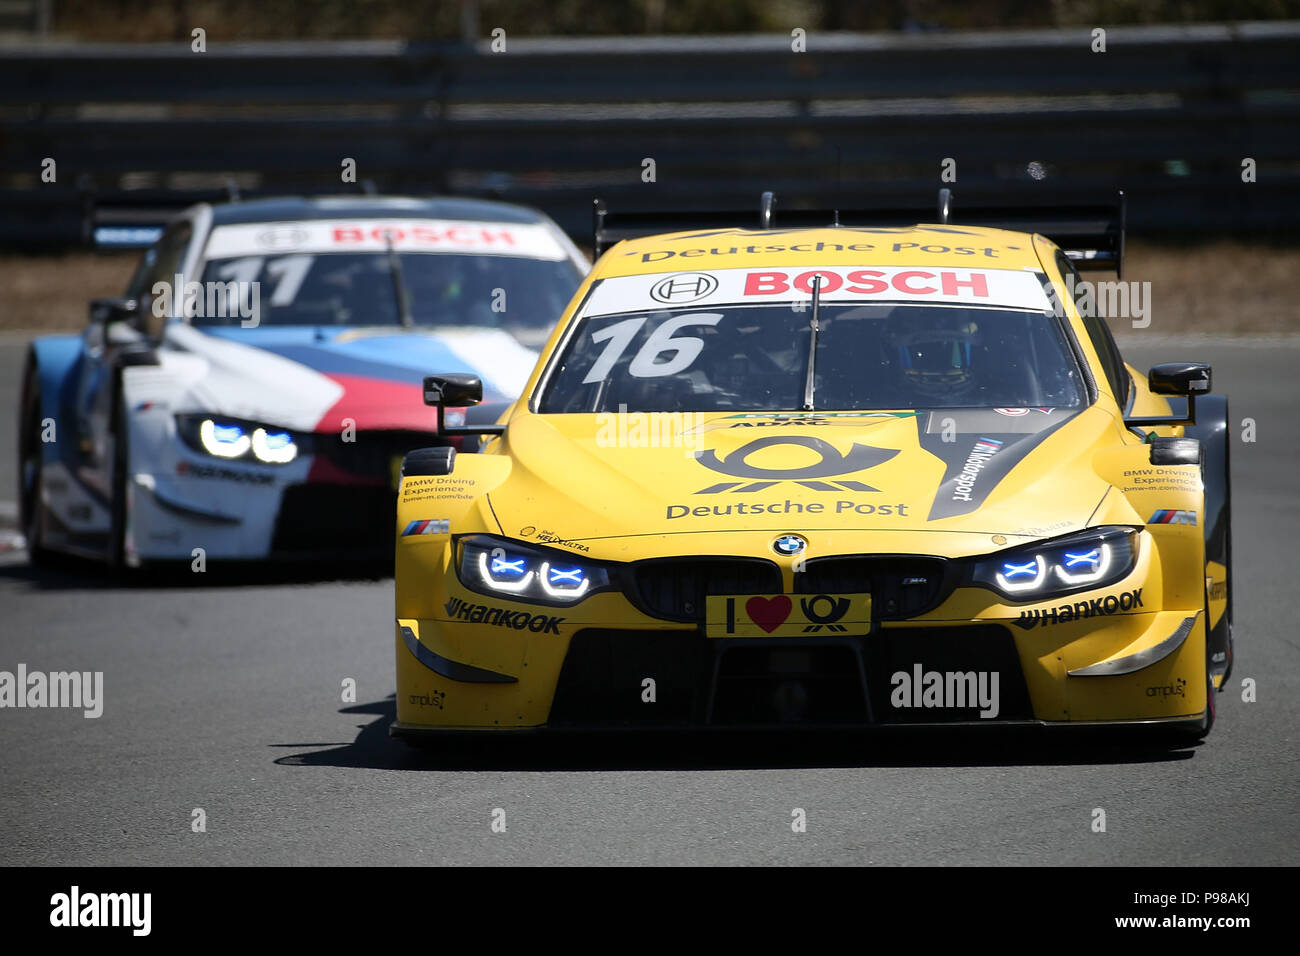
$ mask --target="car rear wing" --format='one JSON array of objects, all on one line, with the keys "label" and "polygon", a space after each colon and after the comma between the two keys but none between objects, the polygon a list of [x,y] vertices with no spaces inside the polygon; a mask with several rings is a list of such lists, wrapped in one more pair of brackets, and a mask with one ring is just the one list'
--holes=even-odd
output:
[{"label": "car rear wing", "polygon": [[240,197],[238,186],[232,181],[228,181],[224,190],[182,195],[164,190],[140,190],[132,192],[129,199],[118,198],[108,201],[98,200],[91,190],[84,191],[82,198],[82,240],[100,250],[113,250],[146,248],[156,242],[172,219],[199,202],[239,201]]},{"label": "car rear wing", "polygon": [[83,238],[98,250],[120,250],[146,248],[158,240],[164,230],[166,224],[178,210],[165,208],[139,207],[107,208],[91,208],[83,220]]},{"label": "car rear wing", "polygon": [[955,213],[951,189],[939,189],[937,206],[928,209],[911,206],[883,206],[867,210],[846,209],[832,210],[789,209],[777,213],[777,200],[773,192],[763,192],[757,210],[687,211],[610,211],[600,198],[593,205],[593,242],[595,259],[619,240],[697,228],[730,229],[813,228],[831,226],[874,226],[893,227],[923,223],[978,226],[1041,234],[1059,246],[1079,270],[1114,270],[1121,278],[1125,243],[1126,201],[1122,189],[1111,203],[1097,204],[1068,203],[996,204],[965,207]]},{"label": "car rear wing", "polygon": [[698,210],[610,211],[602,199],[593,200],[593,234],[594,258],[598,259],[609,247],[622,240],[698,228],[734,229],[772,229],[775,197],[772,192],[763,192],[757,212],[753,209],[704,211]]}]

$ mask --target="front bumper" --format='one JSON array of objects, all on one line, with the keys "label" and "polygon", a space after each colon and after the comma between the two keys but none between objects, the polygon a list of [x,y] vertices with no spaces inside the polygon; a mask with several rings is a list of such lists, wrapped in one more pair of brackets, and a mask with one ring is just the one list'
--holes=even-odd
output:
[{"label": "front bumper", "polygon": [[152,436],[151,446],[142,441],[133,454],[136,460],[128,485],[130,501],[126,551],[133,562],[191,560],[197,547],[210,559],[255,560],[297,560],[356,558],[389,562],[393,553],[397,471],[405,451],[432,443],[433,435],[362,432],[346,444],[336,436],[312,436],[313,451],[285,465],[268,465],[244,460],[228,461],[198,454],[169,432]]},{"label": "front bumper", "polygon": [[[1195,580],[1195,567],[1159,561],[1156,548],[1144,545],[1128,576],[1102,588],[1019,604],[924,564],[924,555],[867,558],[885,567],[853,566],[848,575],[825,571],[802,582],[759,575],[747,564],[724,575],[706,557],[700,567],[719,593],[788,594],[796,599],[871,589],[871,623],[845,628],[813,628],[789,637],[707,637],[699,597],[659,571],[565,607],[514,602],[466,591],[452,568],[453,543],[407,539],[398,545],[395,734],[528,728],[906,727],[924,724],[1046,726],[1199,722],[1206,710],[1204,580]],[[464,666],[495,677],[464,680]],[[658,557],[636,567],[661,567]]]},{"label": "front bumper", "polygon": [[[942,618],[960,592],[924,619],[876,622],[867,633],[755,639],[706,638],[702,627],[649,619],[618,593],[593,595],[576,610],[499,602],[468,594],[447,605],[471,613],[397,620],[397,735],[504,729],[577,729],[862,728],[924,726],[1087,726],[1132,724],[1196,727],[1207,707],[1204,614],[1198,610],[1133,610],[1025,627],[1021,613]],[[1102,608],[1135,590],[1128,581],[1099,591]]]},{"label": "front bumper", "polygon": [[191,560],[194,548],[202,548],[208,558],[251,560],[281,559],[300,560],[361,556],[390,560],[393,546],[392,518],[396,497],[389,488],[312,482],[286,483],[280,478],[262,485],[245,486],[227,476],[161,484],[150,475],[136,475],[131,497],[128,551],[139,561]]}]

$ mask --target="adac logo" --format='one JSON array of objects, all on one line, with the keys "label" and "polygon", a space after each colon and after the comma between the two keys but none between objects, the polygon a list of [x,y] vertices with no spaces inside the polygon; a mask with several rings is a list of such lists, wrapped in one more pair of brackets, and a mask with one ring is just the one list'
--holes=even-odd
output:
[{"label": "adac logo", "polygon": [[[749,480],[718,483],[699,490],[695,494],[714,494],[723,492],[748,493],[760,491],[784,481],[792,481],[804,487],[818,491],[838,491],[879,492],[876,488],[859,481],[841,480],[832,482],[819,480],[863,471],[879,465],[895,457],[900,450],[879,448],[855,442],[847,453],[842,453],[827,441],[817,437],[773,435],[759,438],[740,447],[724,458],[712,449],[697,453],[696,460],[705,467],[718,473]],[[775,446],[790,446],[813,451],[819,457],[815,463],[792,468],[766,468],[749,464],[748,459],[758,451]]]},{"label": "adac logo", "polygon": [[656,301],[667,304],[680,304],[694,302],[706,297],[716,290],[719,283],[715,277],[706,273],[689,273],[670,276],[652,285],[649,295]]},{"label": "adac logo", "polygon": [[807,548],[807,540],[797,534],[785,534],[776,538],[772,545],[773,551],[779,555],[790,557],[801,554]]}]

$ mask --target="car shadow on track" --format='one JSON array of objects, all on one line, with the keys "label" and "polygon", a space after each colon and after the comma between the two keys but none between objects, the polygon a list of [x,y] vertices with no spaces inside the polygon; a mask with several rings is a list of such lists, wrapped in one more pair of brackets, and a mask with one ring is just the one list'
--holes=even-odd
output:
[{"label": "car shadow on track", "polygon": [[350,744],[283,743],[271,747],[303,751],[276,758],[278,765],[425,771],[507,771],[530,772],[635,770],[649,771],[898,767],[1043,766],[1152,763],[1191,759],[1199,745],[1125,739],[1112,735],[1023,731],[1001,728],[933,730],[893,730],[885,732],[731,731],[703,734],[638,731],[494,737],[449,738],[418,749],[388,735],[395,716],[395,695],[384,700],[340,709],[340,713],[375,716]]},{"label": "car shadow on track", "polygon": [[393,576],[392,562],[374,561],[227,562],[208,560],[203,572],[196,572],[190,563],[178,562],[136,569],[114,570],[90,560],[59,556],[37,567],[21,560],[0,564],[0,580],[19,582],[34,591],[114,589],[236,588],[293,584],[309,584],[333,581],[368,581],[391,580]]}]

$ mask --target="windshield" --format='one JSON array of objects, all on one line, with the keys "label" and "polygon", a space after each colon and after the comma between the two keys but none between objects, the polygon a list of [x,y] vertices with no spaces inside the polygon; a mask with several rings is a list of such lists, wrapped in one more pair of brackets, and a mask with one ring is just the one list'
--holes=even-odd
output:
[{"label": "windshield", "polygon": [[[210,300],[197,307],[191,321],[200,326],[239,325],[242,316],[235,301],[226,302],[226,288],[232,296],[258,282],[259,325],[400,326],[402,319],[388,255],[382,251],[358,253],[295,253],[279,255],[255,255],[208,260],[203,271],[203,287]],[[478,254],[395,253],[409,298],[412,321],[419,327],[471,326],[504,329],[529,344],[542,344],[583,278],[573,262]]]},{"label": "windshield", "polygon": [[[1052,316],[1038,311],[904,303],[836,304],[821,302],[815,352],[813,408],[821,410],[877,410],[958,407],[1079,407],[1085,393],[1078,369]],[[790,304],[728,305],[595,316],[580,320],[546,382],[537,410],[542,413],[587,413],[625,410],[646,412],[750,410],[803,411],[811,349],[810,310],[805,301],[801,309]]]}]

